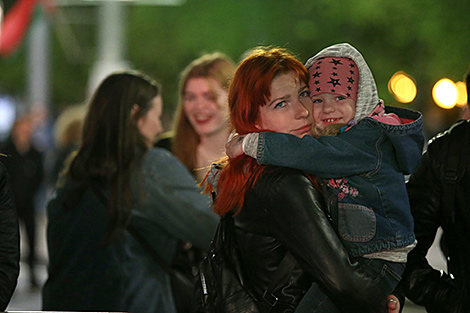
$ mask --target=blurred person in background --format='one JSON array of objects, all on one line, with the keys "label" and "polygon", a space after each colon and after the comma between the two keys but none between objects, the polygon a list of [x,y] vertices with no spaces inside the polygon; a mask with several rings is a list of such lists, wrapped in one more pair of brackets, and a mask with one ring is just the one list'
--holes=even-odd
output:
[{"label": "blurred person in background", "polygon": [[36,197],[43,181],[44,175],[43,153],[33,144],[32,136],[34,129],[34,123],[31,115],[27,114],[16,120],[12,127],[10,135],[0,150],[0,151],[8,156],[3,160],[10,176],[11,185],[19,219],[22,223],[26,232],[26,241],[28,249],[27,261],[29,273],[29,280],[31,288],[39,288],[39,283],[37,278],[36,267],[37,260],[36,249]]},{"label": "blurred person in background", "polygon": [[[413,302],[426,308],[427,312],[452,313],[459,313],[468,312],[470,307],[470,192],[470,130],[469,99],[467,98],[467,107],[462,120],[456,123],[446,131],[431,139],[418,168],[411,176],[407,186],[410,202],[415,224],[415,232],[418,243],[408,256],[408,261],[402,281],[399,286],[401,291]],[[443,235],[441,242],[441,247],[447,260],[447,271],[432,268],[426,258],[428,251],[432,245],[439,227],[442,227]],[[466,76],[467,97],[470,88],[470,71]]]},{"label": "blurred person in background", "polygon": [[86,109],[85,105],[74,105],[68,107],[59,115],[55,124],[54,138],[56,143],[55,160],[52,176],[53,183],[54,183],[63,167],[68,156],[74,151],[79,148],[81,138],[81,134],[83,126],[83,121],[86,113]]},{"label": "blurred person in background", "polygon": [[[174,129],[162,135],[161,139],[157,142],[157,146],[165,148],[174,153],[177,158],[183,163],[192,174],[196,181],[200,182],[208,171],[211,163],[225,154],[225,147],[230,131],[228,116],[227,92],[230,81],[235,70],[234,62],[224,54],[217,52],[209,54],[205,54],[191,62],[182,72],[179,87],[179,102],[173,124]],[[206,249],[199,249],[190,243],[181,241],[178,246],[178,251],[172,263],[176,267],[193,279],[197,277],[198,265],[206,255]]]},{"label": "blurred person in background", "polygon": [[[2,162],[0,162],[0,311],[5,311],[17,284],[17,279],[19,275],[20,249],[20,242],[18,220],[15,205],[13,199],[7,171]],[[2,156],[2,161],[5,159]]]},{"label": "blurred person in background", "polygon": [[[43,289],[43,309],[51,311],[124,311],[138,313],[162,312],[175,313],[176,309],[170,282],[170,276],[152,255],[157,252],[167,263],[175,256],[178,240],[190,241],[196,246],[203,248],[208,246],[218,221],[210,209],[207,197],[201,194],[190,173],[182,163],[166,150],[153,147],[155,138],[162,130],[161,123],[162,101],[160,87],[151,79],[138,72],[128,71],[111,74],[98,87],[90,103],[84,123],[81,145],[57,183],[56,188],[47,206],[48,224],[47,238],[49,257],[48,279]],[[145,240],[151,247],[146,247],[140,239]]]},{"label": "blurred person in background", "polygon": [[235,68],[233,61],[224,54],[216,52],[211,54],[206,54],[190,63],[182,72],[179,87],[179,101],[174,120],[173,131],[163,134],[156,146],[164,147],[173,152],[180,161],[191,171],[197,182],[201,181],[206,174],[212,162],[225,154],[225,147],[230,131],[228,116],[227,93],[228,87]]}]

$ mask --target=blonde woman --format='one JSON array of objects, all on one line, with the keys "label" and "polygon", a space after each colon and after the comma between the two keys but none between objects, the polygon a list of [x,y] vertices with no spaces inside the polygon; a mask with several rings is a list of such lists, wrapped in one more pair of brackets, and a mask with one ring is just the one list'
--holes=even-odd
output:
[{"label": "blonde woman", "polygon": [[166,148],[174,153],[177,157],[192,173],[196,181],[201,181],[207,172],[211,162],[223,156],[225,152],[225,145],[230,132],[228,116],[227,95],[228,86],[235,69],[233,61],[224,54],[216,52],[211,54],[206,54],[191,62],[182,72],[179,89],[179,103],[175,115],[173,131],[163,135],[157,146]]}]

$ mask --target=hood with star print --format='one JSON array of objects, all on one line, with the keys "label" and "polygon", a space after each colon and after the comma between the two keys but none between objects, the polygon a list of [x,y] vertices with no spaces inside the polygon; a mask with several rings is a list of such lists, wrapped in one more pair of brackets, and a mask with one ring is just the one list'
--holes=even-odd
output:
[{"label": "hood with star print", "polygon": [[356,104],[356,111],[354,121],[357,123],[363,118],[368,116],[381,101],[378,97],[377,89],[375,81],[371,71],[361,53],[348,43],[343,43],[330,46],[322,50],[306,62],[305,67],[308,69],[318,61],[319,59],[328,57],[345,58],[352,59],[356,64],[359,71],[359,79]]}]

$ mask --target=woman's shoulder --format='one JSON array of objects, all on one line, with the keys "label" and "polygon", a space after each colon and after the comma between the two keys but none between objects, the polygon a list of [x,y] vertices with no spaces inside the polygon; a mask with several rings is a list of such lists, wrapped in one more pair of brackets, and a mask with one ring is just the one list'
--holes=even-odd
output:
[{"label": "woman's shoulder", "polygon": [[[324,207],[324,199],[321,193],[316,189],[315,185],[309,177],[301,171],[296,169],[277,167],[273,167],[265,170],[258,180],[247,198],[247,204],[253,207],[257,207],[272,218],[277,220],[277,222],[291,218],[296,222],[300,220],[299,217],[303,216],[314,207],[316,207],[322,210]],[[293,214],[296,216],[289,216]]]},{"label": "woman's shoulder", "polygon": [[[170,180],[177,179],[182,180],[184,176],[192,177],[186,167],[181,163],[177,157],[167,150],[163,148],[155,148],[155,147],[148,150],[145,155],[142,162],[141,169],[141,173],[148,177],[160,178],[164,177],[165,179]],[[191,177],[191,182],[194,183],[194,181]]]},{"label": "woman's shoulder", "polygon": [[143,160],[144,164],[145,165],[149,166],[157,164],[164,164],[179,163],[179,161],[171,152],[164,148],[155,147],[148,149],[145,155]]},{"label": "woman's shoulder", "polygon": [[269,166],[263,172],[256,183],[254,189],[259,192],[268,194],[273,193],[279,194],[289,192],[294,188],[297,188],[301,186],[311,185],[312,183],[305,173],[299,170],[285,167],[281,167]]},{"label": "woman's shoulder", "polygon": [[284,179],[290,177],[306,177],[304,172],[300,170],[292,168],[275,166],[267,166],[260,178],[265,179]]},{"label": "woman's shoulder", "polygon": [[163,148],[154,147],[148,150],[145,155],[142,162],[142,168],[144,171],[157,170],[162,171],[171,170],[175,168],[185,167],[184,166],[177,157],[167,150]]},{"label": "woman's shoulder", "polygon": [[427,151],[427,155],[433,155],[431,156],[437,160],[445,158],[449,149],[456,151],[461,144],[465,138],[466,133],[470,132],[470,120],[459,120],[448,129],[436,135],[428,141]]}]

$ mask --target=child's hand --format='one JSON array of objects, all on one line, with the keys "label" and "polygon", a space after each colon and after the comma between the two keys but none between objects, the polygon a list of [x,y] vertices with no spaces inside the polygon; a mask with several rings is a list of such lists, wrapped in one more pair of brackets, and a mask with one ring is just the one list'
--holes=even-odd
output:
[{"label": "child's hand", "polygon": [[244,136],[240,136],[236,135],[237,136],[233,136],[225,146],[226,148],[226,153],[229,158],[232,159],[236,157],[244,154],[243,147],[242,149],[242,144]]},{"label": "child's hand", "polygon": [[397,297],[393,295],[389,295],[387,298],[388,301],[387,302],[388,313],[398,313],[400,310],[400,304]]}]

